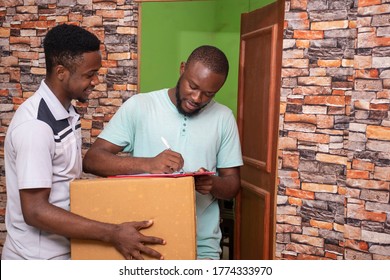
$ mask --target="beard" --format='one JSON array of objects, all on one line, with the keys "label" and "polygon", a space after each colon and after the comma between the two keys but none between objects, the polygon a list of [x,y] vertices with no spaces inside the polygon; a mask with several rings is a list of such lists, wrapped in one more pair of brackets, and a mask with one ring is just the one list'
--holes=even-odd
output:
[{"label": "beard", "polygon": [[78,97],[80,98],[77,98],[77,101],[81,103],[85,103],[89,100],[87,99],[82,97]]},{"label": "beard", "polygon": [[191,117],[197,115],[208,103],[199,108],[192,112],[187,112],[183,110],[182,105],[182,100],[180,94],[180,78],[178,82],[177,82],[175,94],[176,100],[176,107],[179,113],[187,117]]},{"label": "beard", "polygon": [[94,87],[91,86],[82,93],[84,94],[82,94],[76,98],[78,102],[85,103],[89,100],[89,96],[92,94]]}]

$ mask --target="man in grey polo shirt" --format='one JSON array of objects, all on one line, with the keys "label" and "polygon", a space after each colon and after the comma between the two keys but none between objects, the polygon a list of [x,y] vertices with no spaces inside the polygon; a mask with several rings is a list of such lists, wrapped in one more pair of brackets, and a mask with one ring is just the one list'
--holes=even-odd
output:
[{"label": "man in grey polo shirt", "polygon": [[121,224],[109,224],[87,219],[69,212],[69,182],[80,176],[82,171],[80,117],[70,102],[74,99],[84,103],[95,86],[99,84],[98,71],[101,66],[100,41],[96,36],[78,26],[62,24],[55,27],[47,33],[44,42],[46,65],[46,76],[36,93],[22,104],[16,112],[7,131],[5,142],[5,164],[7,195],[6,218],[7,235],[2,254],[2,259],[70,259],[70,247],[69,238],[96,240],[112,243],[119,252],[127,259],[142,259],[141,252],[158,259],[162,255],[146,245],[151,244],[165,244],[162,239],[139,234],[140,229],[150,227],[153,221],[129,222]]}]

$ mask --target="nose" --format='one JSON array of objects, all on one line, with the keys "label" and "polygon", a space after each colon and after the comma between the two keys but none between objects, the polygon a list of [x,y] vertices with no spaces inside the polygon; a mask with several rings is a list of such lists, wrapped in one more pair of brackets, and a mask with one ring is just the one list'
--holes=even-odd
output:
[{"label": "nose", "polygon": [[97,74],[95,74],[92,78],[91,83],[94,87],[95,86],[99,84],[100,84],[99,78]]},{"label": "nose", "polygon": [[191,96],[194,102],[199,103],[203,102],[202,101],[202,97],[204,95],[200,92],[202,91],[197,90],[195,91],[191,94]]}]

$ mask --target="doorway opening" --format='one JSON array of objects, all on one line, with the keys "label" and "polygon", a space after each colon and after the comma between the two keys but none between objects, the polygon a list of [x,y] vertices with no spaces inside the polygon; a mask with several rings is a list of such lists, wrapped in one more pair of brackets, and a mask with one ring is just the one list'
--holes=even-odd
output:
[{"label": "doorway opening", "polygon": [[222,238],[220,244],[222,251],[220,259],[225,260],[234,260],[234,225],[235,221],[234,214],[234,199],[230,200],[219,200],[220,212],[220,226],[222,234]]}]

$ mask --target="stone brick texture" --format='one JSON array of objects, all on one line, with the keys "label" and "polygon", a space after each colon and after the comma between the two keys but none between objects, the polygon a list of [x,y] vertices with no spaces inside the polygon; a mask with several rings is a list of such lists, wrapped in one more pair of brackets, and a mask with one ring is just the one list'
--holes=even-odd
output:
[{"label": "stone brick texture", "polygon": [[[390,2],[386,0],[335,0],[292,0],[286,2],[284,33],[280,114],[279,160],[276,241],[276,258],[281,259],[361,259],[368,260],[390,259],[390,113]],[[294,207],[287,213],[279,209]]]},{"label": "stone brick texture", "polygon": [[[336,260],[347,259],[390,259],[390,119],[389,115],[390,99],[390,2],[386,0],[286,0],[283,52],[280,121],[278,187],[276,229],[276,259]],[[87,104],[75,104],[82,116],[83,154],[88,149],[105,125],[123,102],[137,92],[138,64],[137,60],[138,4],[131,0],[68,0],[54,1],[28,0],[3,0],[0,10],[0,247],[4,241],[6,233],[4,221],[6,198],[4,162],[4,140],[8,125],[17,107],[37,89],[45,74],[42,40],[48,29],[62,22],[70,22],[82,26],[95,33],[102,41],[103,66],[100,71],[101,84],[96,88]]]}]

